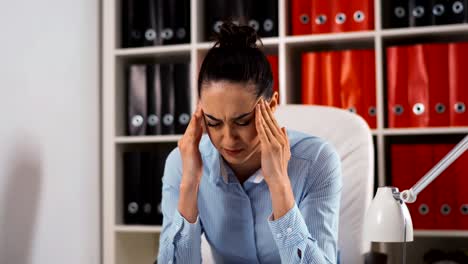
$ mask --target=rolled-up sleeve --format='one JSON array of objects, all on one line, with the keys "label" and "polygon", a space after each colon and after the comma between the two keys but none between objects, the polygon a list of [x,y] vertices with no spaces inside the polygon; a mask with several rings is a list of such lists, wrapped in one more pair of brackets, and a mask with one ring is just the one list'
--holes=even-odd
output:
[{"label": "rolled-up sleeve", "polygon": [[336,263],[337,259],[337,245],[340,201],[341,197],[342,183],[342,179],[341,164],[339,156],[331,145],[325,144],[314,161],[310,165],[307,180],[306,193],[301,201],[295,204],[293,208],[280,218],[273,220],[271,215],[268,220],[270,229],[272,233],[279,251],[282,263],[315,263],[319,264],[326,263]]},{"label": "rolled-up sleeve", "polygon": [[182,173],[180,155],[177,148],[171,152],[166,161],[163,179],[162,200],[161,207],[163,215],[163,225],[159,244],[158,263],[201,263],[201,241],[202,227],[198,216],[195,223],[190,223],[182,216],[178,210],[179,186]]}]

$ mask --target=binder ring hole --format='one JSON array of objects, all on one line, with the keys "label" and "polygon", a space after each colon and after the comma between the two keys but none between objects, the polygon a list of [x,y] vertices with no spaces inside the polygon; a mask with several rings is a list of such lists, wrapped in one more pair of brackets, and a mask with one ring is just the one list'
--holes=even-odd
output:
[{"label": "binder ring hole", "polygon": [[372,108],[371,106],[368,110],[368,114],[371,116],[376,116],[376,108],[372,106]]},{"label": "binder ring hole", "polygon": [[352,113],[356,113],[357,112],[355,107],[351,107],[347,109],[349,110],[348,111]]},{"label": "binder ring hole", "polygon": [[163,29],[161,33],[161,38],[167,40],[172,39],[172,38],[174,34],[172,29],[171,29],[165,28],[167,29]]},{"label": "binder ring hole", "polygon": [[147,31],[146,29],[145,35],[145,39],[149,41],[152,41],[156,39],[156,33],[154,29],[148,29]]},{"label": "binder ring hole", "polygon": [[145,205],[144,203],[143,209],[144,213],[149,214],[151,213],[152,209],[151,204],[147,203]]},{"label": "binder ring hole", "polygon": [[466,109],[465,104],[461,102],[457,102],[455,105],[455,112],[458,113],[464,113]]},{"label": "binder ring hole", "polygon": [[360,22],[364,21],[365,17],[365,14],[361,11],[356,11],[354,14],[354,19],[356,22]]},{"label": "binder ring hole", "polygon": [[179,123],[183,125],[187,125],[189,123],[190,117],[187,113],[184,113],[180,115],[179,118]]},{"label": "binder ring hole", "polygon": [[273,22],[271,19],[266,19],[263,24],[263,26],[264,30],[268,32],[272,30],[273,30],[274,23]]},{"label": "binder ring hole", "polygon": [[424,7],[420,6],[418,6],[414,8],[412,12],[413,16],[417,17],[415,18],[420,18],[424,16],[425,12]]},{"label": "binder ring hole", "polygon": [[460,209],[462,215],[468,215],[468,204],[463,204]]},{"label": "binder ring hole", "polygon": [[441,114],[445,112],[446,108],[444,104],[440,103],[438,103],[437,105],[436,103],[435,109],[437,113]]},{"label": "binder ring hole", "polygon": [[135,214],[137,213],[139,208],[138,209],[138,204],[135,202],[131,202],[130,204],[129,202],[128,209],[127,207],[129,213],[131,214]]},{"label": "binder ring hole", "polygon": [[163,124],[167,126],[172,125],[174,120],[174,119],[173,115],[169,114],[165,114],[167,115],[164,115],[163,120]]},{"label": "binder ring hole", "polygon": [[315,23],[319,25],[325,24],[327,20],[327,16],[323,14],[321,14],[315,19]]},{"label": "binder ring hole", "polygon": [[176,33],[177,38],[181,39],[185,38],[186,34],[186,30],[183,28],[179,28]]},{"label": "binder ring hole", "polygon": [[300,22],[303,24],[308,24],[310,19],[308,15],[306,14],[302,14],[300,17]]},{"label": "binder ring hole", "polygon": [[419,115],[423,114],[425,110],[424,104],[420,103],[418,103],[413,106],[413,110],[414,114]]},{"label": "binder ring hole", "polygon": [[346,15],[343,13],[338,13],[336,16],[335,21],[337,24],[341,24],[345,23],[346,19]]},{"label": "binder ring hole", "polygon": [[428,208],[427,204],[421,204],[418,209],[419,213],[422,215],[427,215],[429,212],[429,206]]},{"label": "binder ring hole", "polygon": [[442,211],[440,211],[442,215],[449,215],[451,211],[451,207],[449,205],[445,204],[443,206],[442,204],[441,210]]},{"label": "binder ring hole", "polygon": [[250,20],[249,22],[249,26],[251,27],[256,31],[260,30],[259,29],[259,23],[255,20]]},{"label": "binder ring hole", "polygon": [[132,38],[135,39],[140,39],[141,37],[141,35],[140,31],[136,30],[132,30],[131,35]]},{"label": "binder ring hole", "polygon": [[159,214],[162,214],[162,210],[161,203],[159,203],[157,209]]},{"label": "binder ring hole", "polygon": [[438,4],[433,7],[432,11],[435,16],[441,16],[445,11],[445,9],[443,5],[442,4]]},{"label": "binder ring hole", "polygon": [[223,23],[222,21],[218,21],[216,22],[215,22],[213,26],[213,30],[217,33],[220,33],[220,29]]},{"label": "binder ring hole", "polygon": [[394,9],[394,13],[397,18],[402,18],[406,16],[406,11],[403,7],[399,6]]},{"label": "binder ring hole", "polygon": [[455,14],[459,14],[463,12],[464,10],[464,5],[461,1],[457,1],[452,5],[452,9]]},{"label": "binder ring hole", "polygon": [[396,105],[395,107],[394,105],[393,112],[397,115],[401,115],[402,113],[403,115],[404,109],[401,105]]},{"label": "binder ring hole", "polygon": [[148,118],[148,122],[147,120],[148,125],[153,126],[157,126],[155,125],[159,124],[159,120],[158,116],[157,116],[153,114],[151,114]]},{"label": "binder ring hole", "polygon": [[132,126],[135,127],[140,127],[143,123],[144,120],[142,116],[140,115],[136,115],[132,117],[131,122]]}]

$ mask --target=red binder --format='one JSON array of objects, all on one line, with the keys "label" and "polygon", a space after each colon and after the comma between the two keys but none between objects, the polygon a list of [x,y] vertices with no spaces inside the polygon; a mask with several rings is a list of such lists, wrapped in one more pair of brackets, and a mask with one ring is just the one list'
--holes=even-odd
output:
[{"label": "red binder", "polygon": [[410,123],[410,114],[411,110],[408,103],[407,91],[408,85],[408,62],[407,58],[408,54],[408,50],[407,46],[394,46],[386,49],[387,67],[387,91],[388,105],[387,109],[388,121],[388,126],[391,128],[396,128],[409,127]]},{"label": "red binder", "polygon": [[[269,55],[267,56],[266,57],[270,64],[273,76],[273,88],[274,92],[278,92],[279,95],[279,69],[278,56],[276,55]],[[279,101],[278,102],[279,104]]]},{"label": "red binder", "polygon": [[360,1],[348,1],[351,5],[351,9],[349,13],[350,17],[349,16],[350,30],[355,31],[370,30],[374,29],[374,0],[362,0]]},{"label": "red binder", "polygon": [[362,115],[367,122],[370,128],[377,128],[377,120],[376,115],[377,111],[376,104],[376,81],[375,54],[375,50],[362,50],[361,52],[363,69],[362,76],[363,83],[362,84],[361,100],[362,102]]},{"label": "red binder", "polygon": [[[392,144],[390,149],[391,151],[391,168],[392,186],[397,187],[401,193],[401,191],[406,190],[410,188],[414,185],[415,181],[410,169],[412,160],[412,153],[414,146],[406,144]],[[413,225],[415,225],[415,216],[417,220],[417,209],[414,204],[407,204],[410,214],[412,218]]]},{"label": "red binder", "polygon": [[291,0],[291,19],[292,35],[303,35],[312,33],[311,18],[311,4],[312,0]]},{"label": "red binder", "polygon": [[468,76],[467,72],[468,66],[468,43],[449,43],[449,72],[450,108],[450,122],[451,126],[468,126],[468,112],[466,108],[468,105]]},{"label": "red binder", "polygon": [[467,166],[468,162],[468,153],[464,152],[453,165],[455,165],[454,169],[455,173],[455,180],[451,179],[452,184],[451,188],[456,190],[457,197],[456,200],[455,216],[456,228],[462,230],[468,230],[468,193],[467,189],[468,183],[468,170]]},{"label": "red binder", "polygon": [[429,79],[427,69],[426,61],[424,57],[424,52],[423,45],[420,44],[416,45],[408,46],[408,90],[407,97],[411,112],[410,117],[410,127],[427,127],[429,124],[429,113],[428,109],[429,103],[429,93],[428,88]]},{"label": "red binder", "polygon": [[357,5],[352,3],[356,1],[342,0],[330,0],[332,17],[331,15],[331,32],[345,32],[351,30],[351,20],[353,19],[352,14],[353,5]]},{"label": "red binder", "polygon": [[[454,164],[452,164],[436,179],[430,184],[434,190],[434,201],[435,223],[436,229],[456,229],[455,225],[456,207],[456,192],[453,191],[453,184],[456,178],[455,175]],[[440,161],[455,145],[453,144],[434,144],[434,165]]]},{"label": "red binder", "polygon": [[331,5],[332,1],[328,0],[308,0],[311,1],[311,17],[312,33],[316,34],[329,33],[331,32],[331,26],[334,22],[334,18],[331,12]]},{"label": "red binder", "polygon": [[[435,224],[436,208],[434,208],[435,196],[435,189],[433,185],[428,185],[418,196],[416,202],[410,205],[415,208],[416,213],[412,215],[414,229],[432,229],[436,228]],[[412,186],[424,176],[435,164],[433,158],[433,146],[428,144],[415,144],[411,152],[411,162],[407,168],[413,176]]]},{"label": "red binder", "polygon": [[427,67],[429,91],[429,126],[450,126],[449,96],[449,88],[448,45],[446,44],[434,44],[425,44],[424,47],[425,58],[427,63]]},{"label": "red binder", "polygon": [[341,107],[349,111],[360,115],[364,117],[363,114],[362,104],[361,100],[363,83],[363,63],[360,50],[346,50],[342,51],[341,62],[341,74],[340,78],[341,94]]},{"label": "red binder", "polygon": [[322,105],[332,106],[340,108],[341,107],[340,88],[341,57],[341,51],[332,51],[328,52],[321,52],[322,74]]},{"label": "red binder", "polygon": [[322,96],[321,92],[322,88],[321,75],[321,53],[317,52],[308,52],[302,54],[302,83],[301,87],[302,95],[302,104],[307,104],[322,105]]}]

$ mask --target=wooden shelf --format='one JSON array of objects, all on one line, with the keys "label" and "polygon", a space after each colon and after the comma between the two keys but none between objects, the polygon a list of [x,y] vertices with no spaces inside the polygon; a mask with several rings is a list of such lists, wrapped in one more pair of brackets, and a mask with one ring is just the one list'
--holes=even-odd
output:
[{"label": "wooden shelf", "polygon": [[149,233],[147,234],[156,233],[160,233],[162,230],[162,226],[154,226],[136,225],[116,225],[114,229],[116,231],[114,232],[123,233]]},{"label": "wooden shelf", "polygon": [[404,135],[419,135],[442,134],[467,134],[468,132],[468,127],[442,127],[438,128],[434,127],[435,128],[404,128],[386,129],[382,130],[382,134],[387,136]]},{"label": "wooden shelf", "polygon": [[429,36],[449,34],[464,34],[468,33],[468,24],[456,24],[452,25],[444,25],[434,26],[414,27],[407,28],[389,29],[385,29],[380,32],[381,36],[385,39],[408,37]]},{"label": "wooden shelf", "polygon": [[414,232],[414,236],[419,237],[464,237],[468,238],[468,230],[415,230]]},{"label": "wooden shelf", "polygon": [[191,48],[191,44],[176,44],[178,45],[156,46],[150,47],[128,48],[116,49],[114,54],[118,57],[142,57],[156,55],[181,55],[185,54],[189,55]]},{"label": "wooden shelf", "polygon": [[116,137],[115,139],[115,143],[121,144],[136,143],[171,143],[176,142],[183,136],[181,135],[162,135],[160,136],[126,136]]}]

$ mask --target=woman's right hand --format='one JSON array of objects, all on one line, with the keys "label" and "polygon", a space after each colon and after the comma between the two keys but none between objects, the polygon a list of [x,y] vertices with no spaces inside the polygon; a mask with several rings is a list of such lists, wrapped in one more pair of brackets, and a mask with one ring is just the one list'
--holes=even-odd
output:
[{"label": "woman's right hand", "polygon": [[203,112],[199,104],[196,110],[191,119],[183,136],[178,142],[178,146],[181,154],[183,171],[181,186],[189,187],[190,186],[197,186],[200,182],[203,171],[203,166],[201,156],[199,149],[199,145],[203,132],[204,125]]}]

